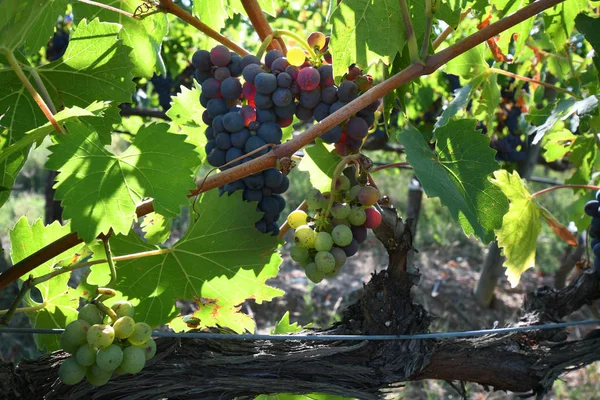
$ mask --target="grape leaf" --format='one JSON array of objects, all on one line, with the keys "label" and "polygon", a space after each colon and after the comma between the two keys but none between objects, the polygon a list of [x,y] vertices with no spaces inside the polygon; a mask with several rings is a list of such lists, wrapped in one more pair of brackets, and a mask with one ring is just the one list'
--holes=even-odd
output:
[{"label": "grape leaf", "polygon": [[[27,315],[33,327],[38,328],[63,328],[69,323],[77,318],[77,309],[79,305],[79,292],[67,286],[70,273],[65,273],[56,276],[49,280],[36,285],[43,299],[47,303],[45,307],[39,310],[28,312]],[[45,226],[40,218],[30,227],[26,217],[21,217],[13,229],[9,231],[11,246],[11,257],[13,264],[22,260],[49,244],[71,232],[69,224],[63,226],[58,222]],[[74,256],[84,245],[79,244],[47,261],[30,272],[34,278],[53,272],[58,261]],[[38,349],[49,352],[61,348],[58,335],[35,335],[35,339]],[[25,306],[32,307],[40,304],[28,295],[24,300]]]},{"label": "grape leaf", "polygon": [[[167,323],[179,314],[175,304],[176,299],[197,301],[200,308],[196,315],[201,315],[203,327],[218,324],[240,332],[249,328],[249,318],[239,315],[237,306],[250,297],[258,302],[267,301],[283,292],[264,284],[266,280],[276,276],[281,259],[274,251],[277,245],[278,238],[265,234],[260,234],[253,226],[263,215],[256,211],[256,204],[242,201],[241,192],[219,197],[216,190],[202,194],[194,208],[199,214],[192,213],[190,227],[184,236],[170,249],[162,248],[165,253],[160,255],[117,262],[117,282],[115,288],[128,297],[136,307],[136,313],[140,319],[154,326]],[[127,236],[114,236],[109,239],[114,256],[162,249],[146,243],[132,232]],[[172,323],[174,328],[183,329],[186,323],[179,319]]]},{"label": "grape leaf", "polygon": [[575,19],[578,13],[587,7],[587,0],[572,0],[568,1],[562,2],[552,8],[548,9],[544,12],[544,18],[545,33],[547,34],[554,46],[555,50],[559,51],[563,50],[573,32],[575,25]]},{"label": "grape leaf", "polygon": [[154,212],[145,216],[142,222],[141,227],[145,238],[149,244],[155,245],[163,243],[169,238],[173,222],[173,218],[166,218],[162,215]]},{"label": "grape leaf", "polygon": [[[133,72],[135,76],[151,78],[154,73],[166,75],[166,69],[161,56],[161,48],[163,39],[168,32],[167,14],[161,12],[145,17],[141,20],[130,18],[118,13],[95,6],[75,1],[73,5],[74,13],[77,19],[86,18],[90,20],[97,18],[104,22],[111,22],[121,24],[123,28],[119,33],[119,38],[132,49],[129,58],[135,67]],[[133,13],[140,4],[140,0],[100,0],[100,2]]]},{"label": "grape leaf", "polygon": [[542,213],[537,203],[530,198],[530,194],[516,171],[510,174],[505,170],[494,171],[494,178],[492,182],[500,188],[508,198],[510,203],[508,212],[504,215],[502,227],[496,230],[499,247],[503,248],[503,252],[506,257],[506,274],[512,287],[516,287],[520,279],[521,274],[526,270],[535,266],[536,241],[541,229],[540,217]]},{"label": "grape leaf", "polygon": [[229,14],[227,5],[228,1],[226,0],[195,0],[192,7],[193,12],[198,18],[202,22],[218,32],[224,27]]},{"label": "grape leaf", "polygon": [[130,49],[116,38],[121,29],[118,25],[109,23],[101,23],[96,20],[88,22],[84,20],[72,29],[70,41],[65,53],[60,59],[39,68],[38,72],[43,82],[48,90],[56,108],[76,106],[86,107],[94,101],[111,101],[114,105],[106,110],[103,118],[96,121],[86,121],[100,133],[104,144],[109,144],[112,125],[120,123],[121,119],[117,105],[124,102],[130,102],[135,86],[131,72],[134,66],[129,60]]},{"label": "grape leaf", "polygon": [[180,207],[186,205],[188,192],[195,187],[191,171],[196,164],[197,154],[193,145],[184,142],[185,137],[167,132],[168,124],[153,124],[141,128],[128,149],[120,155],[113,154],[104,148],[97,133],[83,123],[67,123],[69,134],[56,136],[57,144],[49,148],[51,152],[46,167],[60,172],[57,178],[55,199],[61,200],[64,208],[64,217],[72,219],[72,227],[85,242],[90,242],[100,233],[107,233],[112,228],[115,233],[126,233],[130,231],[132,221],[136,219],[135,209],[137,204],[145,198],[154,198],[154,210],[166,216],[174,216],[180,213]]},{"label": "grape leaf", "polygon": [[320,139],[317,139],[314,145],[304,148],[305,154],[298,167],[298,170],[308,172],[312,186],[323,192],[329,192],[331,187],[331,181],[335,170],[341,159],[333,146],[325,143]]},{"label": "grape leaf", "polygon": [[600,30],[597,29],[597,27],[600,22],[600,18],[593,18],[589,16],[583,14],[579,14],[575,19],[575,25],[578,31],[584,34],[587,41],[591,44],[594,49],[595,53],[593,60],[599,79],[600,77]]},{"label": "grape leaf", "polygon": [[289,311],[286,311],[279,322],[277,322],[274,328],[271,333],[274,334],[284,334],[301,332],[303,328],[299,326],[297,322],[290,324]]},{"label": "grape leaf", "polygon": [[172,98],[172,107],[165,113],[172,121],[169,132],[183,134],[188,137],[187,141],[195,145],[197,151],[200,155],[200,159],[203,163],[206,157],[205,151],[206,139],[205,133],[206,126],[202,120],[202,116],[204,109],[198,100],[201,92],[197,86],[190,90],[181,85],[181,92],[176,96]]},{"label": "grape leaf", "polygon": [[[272,0],[258,0],[258,3],[261,8],[261,10],[267,14],[272,16],[276,16],[276,3]],[[237,13],[247,16],[247,14],[240,0],[229,0],[229,16],[232,17]]]},{"label": "grape leaf", "polygon": [[443,126],[447,124],[449,120],[453,117],[462,109],[468,104],[469,99],[472,89],[471,82],[461,88],[456,90],[454,99],[450,103],[437,120],[434,127],[436,129]]},{"label": "grape leaf", "polygon": [[543,155],[545,160],[550,163],[561,159],[569,152],[573,143],[577,137],[568,130],[566,129],[552,131],[544,137],[544,147],[545,151]]},{"label": "grape leaf", "polygon": [[494,239],[494,230],[502,226],[502,218],[508,209],[508,201],[502,191],[491,183],[487,177],[500,166],[495,159],[495,151],[489,147],[490,139],[475,129],[476,120],[452,120],[443,127],[436,129],[436,153],[433,153],[419,131],[412,126],[399,134],[398,139],[404,145],[408,160],[422,184],[427,195],[431,197],[439,197],[443,204],[449,208],[454,218],[458,220],[467,235],[474,234],[486,243]]},{"label": "grape leaf", "polygon": [[12,52],[18,48],[25,47],[29,53],[36,53],[47,44],[54,32],[54,27],[59,16],[64,14],[67,10],[68,1],[64,0],[2,0],[0,3],[0,50],[5,49]]},{"label": "grape leaf", "polygon": [[438,9],[435,11],[434,16],[437,19],[442,20],[452,27],[456,28],[460,20],[460,17],[462,5],[462,0],[452,0],[448,1],[442,1],[438,2]]},{"label": "grape leaf", "polygon": [[568,184],[587,184],[590,180],[597,154],[596,134],[587,134],[585,135],[578,135],[571,147],[571,152],[569,156],[569,161],[575,166],[573,175],[564,182]]},{"label": "grape leaf", "polygon": [[[530,18],[502,32],[498,41],[498,46],[503,50],[504,54],[508,54],[509,46],[514,37],[514,55],[513,60],[517,59],[523,49],[533,27],[535,18]],[[496,7],[496,9],[501,11],[499,18],[509,15],[523,8],[529,4],[529,0],[494,0],[490,2]]]},{"label": "grape leaf", "polygon": [[[399,2],[395,0],[382,0],[374,2],[369,0],[345,0],[338,5],[331,15],[332,29],[330,48],[332,56],[335,61],[333,65],[336,80],[346,72],[349,65],[356,63],[361,69],[381,60],[387,65],[391,64],[396,54],[401,53],[406,41],[405,29],[401,16]],[[425,27],[425,4],[422,0],[408,2],[416,38],[418,39],[423,35]]]}]

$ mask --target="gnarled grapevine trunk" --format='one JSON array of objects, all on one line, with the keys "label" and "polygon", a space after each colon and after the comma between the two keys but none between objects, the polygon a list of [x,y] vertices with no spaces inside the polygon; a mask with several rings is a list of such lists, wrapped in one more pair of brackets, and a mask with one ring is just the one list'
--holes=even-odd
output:
[{"label": "gnarled grapevine trunk", "polygon": [[[16,366],[0,363],[0,397],[34,399],[141,399],[158,398],[181,399],[230,399],[268,393],[290,392],[295,393],[323,392],[362,399],[377,399],[404,381],[426,379],[438,379],[477,382],[491,388],[525,393],[542,394],[549,390],[557,376],[566,371],[583,366],[600,359],[600,338],[593,334],[580,341],[567,342],[564,330],[546,330],[493,335],[466,339],[342,342],[314,342],[297,340],[291,335],[289,341],[260,341],[172,339],[158,339],[158,354],[140,374],[117,377],[104,386],[96,388],[84,383],[71,387],[61,384],[57,378],[58,367],[67,354],[56,352],[34,361],[25,361]],[[418,281],[419,275],[412,265],[412,247],[411,232],[391,208],[383,208],[384,222],[376,233],[389,251],[390,262],[387,270],[374,275],[365,288],[361,299],[346,311],[341,322],[316,334],[410,334],[427,332],[430,318],[421,306],[412,302],[410,290]],[[600,276],[595,271],[583,274],[568,287],[561,290],[542,288],[529,295],[522,310],[520,325],[531,325],[557,321],[594,299],[600,298]]]}]

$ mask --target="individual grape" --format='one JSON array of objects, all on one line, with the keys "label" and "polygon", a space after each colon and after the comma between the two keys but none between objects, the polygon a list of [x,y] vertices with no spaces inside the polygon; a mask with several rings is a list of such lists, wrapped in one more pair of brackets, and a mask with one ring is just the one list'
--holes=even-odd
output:
[{"label": "individual grape", "polygon": [[357,197],[360,203],[364,206],[369,207],[375,204],[379,200],[380,194],[377,188],[370,186],[365,186],[360,189]]},{"label": "individual grape", "polygon": [[287,59],[289,63],[293,66],[300,66],[305,63],[306,57],[306,56],[304,52],[305,51],[298,47],[293,47],[289,49],[288,50],[287,55]]},{"label": "individual grape", "polygon": [[341,101],[336,101],[338,102],[333,103],[330,108],[330,113],[332,114],[334,113],[346,105],[346,103]]},{"label": "individual grape", "polygon": [[339,246],[346,246],[350,244],[353,239],[351,230],[348,226],[344,225],[338,225],[333,228],[331,234],[332,238],[335,244]]},{"label": "individual grape", "polygon": [[365,120],[356,116],[355,118],[350,118],[346,125],[346,132],[351,138],[359,140],[367,136],[368,132],[368,126]]},{"label": "individual grape", "polygon": [[346,253],[339,247],[333,247],[330,251],[330,253],[334,256],[335,262],[335,268],[341,268],[345,263],[347,259]]},{"label": "individual grape", "polygon": [[257,173],[243,178],[243,180],[245,184],[248,188],[253,190],[257,190],[261,189],[264,185],[264,177],[262,173]]},{"label": "individual grape", "polygon": [[358,250],[358,243],[355,239],[351,239],[353,240],[346,246],[341,247],[342,249],[345,253],[347,257],[350,257],[356,254]]},{"label": "individual grape", "polygon": [[265,181],[265,186],[271,188],[273,188],[279,186],[283,181],[283,176],[284,176],[278,169],[274,168],[271,168],[264,171],[263,170],[263,174]]},{"label": "individual grape", "polygon": [[367,238],[367,228],[363,225],[361,226],[351,226],[353,237],[357,242],[359,244],[364,242]]},{"label": "individual grape", "polygon": [[350,212],[350,206],[346,203],[337,203],[331,208],[330,212],[333,218],[342,220],[347,218]]},{"label": "individual grape", "polygon": [[315,262],[311,262],[304,267],[305,273],[308,279],[315,283],[318,283],[322,281],[324,277],[324,274],[320,271],[319,271]]},{"label": "individual grape", "polygon": [[212,73],[210,72],[204,72],[197,70],[196,70],[194,74],[194,76],[199,83],[201,84],[205,82],[208,79],[212,78]]},{"label": "individual grape", "polygon": [[216,115],[212,122],[211,127],[213,130],[213,135],[216,137],[219,133],[224,132],[226,131],[224,126],[223,124],[223,120],[224,114],[220,115]]},{"label": "individual grape", "polygon": [[316,107],[320,103],[321,99],[321,91],[319,87],[317,87],[314,89],[309,91],[303,90],[301,91],[299,101],[302,106],[312,109]]},{"label": "individual grape", "polygon": [[268,215],[273,216],[279,213],[279,206],[277,200],[271,196],[267,197],[263,197],[263,198],[259,204],[259,209],[265,213],[265,215]]},{"label": "individual grape", "polygon": [[276,194],[280,194],[285,192],[288,190],[290,183],[289,179],[288,177],[284,175],[284,178],[282,184],[276,188],[272,188],[272,192]]},{"label": "individual grape", "polygon": [[134,331],[135,323],[134,319],[128,316],[118,318],[114,323],[113,326],[115,333],[115,337],[121,339],[125,339],[129,337]]},{"label": "individual grape", "polygon": [[236,147],[236,148],[243,149],[247,141],[250,137],[250,133],[248,129],[243,129],[239,131],[231,134],[230,137],[232,145]]},{"label": "individual grape", "polygon": [[254,64],[250,64],[243,69],[243,77],[246,82],[250,84],[254,84],[255,77],[259,74],[264,72],[260,65]]},{"label": "individual grape", "polygon": [[592,220],[588,233],[590,237],[595,238],[600,237],[600,218],[594,217],[596,218],[592,218]]},{"label": "individual grape", "polygon": [[64,360],[61,364],[59,368],[58,375],[60,379],[64,384],[69,385],[74,385],[82,381],[85,376],[87,368],[83,366],[79,365],[75,359],[71,357]]},{"label": "individual grape", "polygon": [[331,105],[337,102],[338,102],[337,89],[337,87],[332,85],[333,86],[328,86],[321,89],[321,94],[322,102]]},{"label": "individual grape", "polygon": [[266,230],[267,232],[271,232],[271,236],[276,236],[279,232],[279,228],[277,224],[273,222],[267,222],[266,226]]},{"label": "individual grape", "polygon": [[250,123],[256,121],[257,117],[257,113],[254,107],[247,105],[246,105],[241,108],[240,113],[244,119],[244,124],[247,128],[248,127]]},{"label": "individual grape", "polygon": [[280,127],[276,123],[270,122],[266,122],[261,125],[257,132],[258,137],[259,137],[265,141],[265,143],[270,143],[277,144],[281,142],[282,137],[283,133]]},{"label": "individual grape", "polygon": [[346,191],[350,189],[350,182],[349,178],[344,175],[340,175],[336,180],[335,185],[335,190],[339,192],[340,191]]},{"label": "individual grape", "polygon": [[596,244],[596,245],[592,247],[592,251],[593,251],[595,257],[600,258],[600,245]]},{"label": "individual grape", "polygon": [[272,197],[275,198],[278,204],[278,212],[282,212],[285,209],[286,205],[285,199],[279,194],[272,194]]},{"label": "individual grape", "polygon": [[259,59],[254,55],[250,54],[249,54],[241,58],[241,64],[242,68],[244,68],[249,65],[254,64],[260,65],[261,63]]},{"label": "individual grape", "polygon": [[277,117],[275,111],[271,109],[259,109],[255,112],[257,112],[257,121],[261,123],[261,124],[267,122],[275,122]]},{"label": "individual grape", "polygon": [[107,347],[111,345],[115,337],[114,330],[112,326],[103,324],[96,324],[91,326],[88,330],[86,338],[88,343],[95,348],[102,348]]},{"label": "individual grape", "polygon": [[277,74],[283,72],[285,72],[286,69],[290,64],[287,58],[285,57],[280,57],[273,61],[273,62],[270,69],[273,74]]},{"label": "individual grape", "polygon": [[314,230],[310,226],[306,225],[302,225],[296,229],[294,236],[294,241],[298,246],[306,248],[314,248],[315,241],[316,235]]},{"label": "individual grape", "polygon": [[360,185],[355,185],[350,188],[350,190],[346,193],[346,197],[348,201],[352,201],[356,199],[362,188]]},{"label": "individual grape", "polygon": [[151,338],[143,344],[135,346],[143,350],[144,352],[146,361],[151,359],[152,358],[153,358],[156,353],[157,349],[156,342]]},{"label": "individual grape", "polygon": [[273,107],[274,105],[272,100],[271,95],[268,94],[256,93],[255,98],[254,96],[255,105],[257,109],[269,109]]},{"label": "individual grape", "polygon": [[373,85],[373,80],[372,76],[368,75],[361,75],[357,77],[356,77],[354,81],[354,82],[357,86],[359,91],[365,91],[370,89]]},{"label": "individual grape", "polygon": [[78,314],[78,319],[83,320],[87,322],[91,325],[103,323],[102,322],[104,318],[104,314],[98,309],[96,305],[90,303],[83,306],[80,310]]},{"label": "individual grape", "polygon": [[327,143],[334,143],[339,142],[341,138],[343,133],[343,129],[338,125],[321,135],[321,139]]},{"label": "individual grape", "polygon": [[216,45],[210,52],[210,61],[215,65],[219,67],[226,67],[231,60],[231,54],[228,49],[228,48],[222,45]]},{"label": "individual grape", "polygon": [[320,50],[324,48],[326,44],[326,38],[324,34],[320,32],[313,32],[308,36],[307,41],[310,47],[313,48],[317,48],[317,50]]},{"label": "individual grape", "polygon": [[325,103],[321,102],[314,108],[313,113],[315,120],[319,122],[326,118],[329,114],[330,105],[329,105]]},{"label": "individual grape", "polygon": [[135,374],[141,371],[145,365],[146,358],[145,351],[138,347],[134,345],[126,348],[123,351],[123,358],[121,364],[119,368],[119,372],[126,373]]},{"label": "individual grape", "polygon": [[284,107],[288,105],[293,101],[293,97],[292,93],[289,89],[285,88],[278,88],[273,92],[272,96],[272,99],[275,106],[280,107]]},{"label": "individual grape", "polygon": [[291,75],[285,72],[282,72],[277,75],[277,83],[278,87],[283,88],[289,88],[291,85],[293,81]]},{"label": "individual grape", "polygon": [[366,228],[371,229],[375,229],[380,225],[382,221],[382,217],[378,210],[372,207],[371,207],[364,210],[366,215],[366,220],[364,224],[362,225]]},{"label": "individual grape", "polygon": [[349,102],[353,100],[357,97],[358,93],[358,88],[354,82],[348,80],[341,83],[338,89],[338,93],[337,94],[340,101]]},{"label": "individual grape", "polygon": [[225,151],[218,148],[214,148],[207,156],[207,160],[210,165],[217,167],[219,167],[226,163],[226,153]]},{"label": "individual grape", "polygon": [[315,256],[315,262],[319,271],[325,274],[331,272],[335,267],[335,259],[333,255],[328,251],[319,251]]},{"label": "individual grape", "polygon": [[221,82],[230,77],[231,77],[231,71],[226,67],[219,67],[214,71],[213,76],[214,78]]},{"label": "individual grape", "polygon": [[216,145],[219,149],[223,150],[227,150],[232,146],[230,134],[226,132],[222,132],[217,135],[217,136],[215,140]]},{"label": "individual grape", "polygon": [[67,325],[60,337],[60,343],[63,350],[69,353],[74,354],[76,353],[79,347],[87,342],[87,333],[90,327],[90,325],[87,321],[83,320],[75,320]]},{"label": "individual grape", "polygon": [[272,65],[272,64],[276,59],[284,56],[282,52],[278,50],[271,50],[266,53],[265,58],[265,64],[267,68],[271,69]]},{"label": "individual grape", "polygon": [[225,101],[221,98],[214,98],[210,100],[209,101],[207,105],[207,109],[210,115],[214,118],[220,115],[227,113],[229,110]]},{"label": "individual grape", "polygon": [[228,77],[222,81],[221,88],[220,86],[221,93],[224,99],[230,101],[238,100],[242,94],[242,86],[238,79],[232,77]]},{"label": "individual grape", "polygon": [[241,76],[243,68],[242,63],[242,58],[236,54],[232,54],[230,63],[229,63],[227,67],[231,72],[231,76],[236,77],[237,77]]},{"label": "individual grape", "polygon": [[308,91],[313,90],[319,86],[320,82],[320,76],[318,70],[312,67],[307,67],[302,69],[301,69],[298,75],[297,80],[299,87],[303,90]]},{"label": "individual grape", "polygon": [[283,120],[291,122],[296,111],[296,104],[292,100],[287,106],[281,107],[275,107],[275,112],[278,117],[276,121],[279,126],[282,127],[289,126],[289,123],[285,124]]},{"label": "individual grape", "polygon": [[76,358],[78,364],[85,367],[93,365],[96,361],[97,349],[94,348],[87,343],[80,346],[77,351],[75,355],[75,360]]},{"label": "individual grape", "polygon": [[363,225],[365,222],[367,217],[366,216],[365,210],[360,207],[351,207],[350,213],[349,214],[347,218],[352,225],[357,225],[355,226]]},{"label": "individual grape", "polygon": [[315,210],[320,209],[323,203],[324,197],[321,192],[317,189],[311,189],[306,196],[306,202],[307,204],[309,209],[311,209]]},{"label": "individual grape", "polygon": [[[245,145],[244,149],[247,154],[260,148],[266,145],[266,142],[261,138],[257,136],[251,136],[247,141]],[[265,148],[263,150],[256,152],[258,153],[253,154],[253,158],[267,153],[269,149]]]},{"label": "individual grape", "polygon": [[101,369],[105,371],[110,372],[116,369],[121,363],[123,359],[123,352],[118,345],[113,344],[105,348],[98,350],[96,357],[96,363]]},{"label": "individual grape", "polygon": [[243,190],[245,189],[245,185],[242,180],[238,180],[238,181],[231,182],[224,185],[224,190],[229,194],[231,194],[238,190]]},{"label": "individual grape", "polygon": [[252,201],[259,202],[263,199],[263,195],[261,190],[245,189],[243,195],[243,199],[250,202]]},{"label": "individual grape", "polygon": [[304,211],[300,210],[294,210],[288,215],[287,220],[288,224],[292,229],[296,229],[303,225],[305,225],[307,222],[308,215]]},{"label": "individual grape", "polygon": [[129,317],[133,317],[135,311],[133,305],[128,301],[122,300],[114,303],[111,307],[112,310],[116,313],[118,317],[129,316]]},{"label": "individual grape", "polygon": [[599,210],[600,206],[600,202],[597,200],[590,200],[585,204],[584,209],[585,213],[590,216],[595,217],[596,217],[600,216],[600,212]]},{"label": "individual grape", "polygon": [[214,139],[210,140],[209,140],[205,146],[205,150],[206,154],[209,154],[215,147],[216,149],[216,144]]},{"label": "individual grape", "polygon": [[205,131],[205,135],[208,140],[214,140],[215,137],[214,130],[211,125]]},{"label": "individual grape", "polygon": [[105,385],[109,381],[112,376],[112,372],[102,370],[101,368],[96,365],[94,365],[87,369],[85,376],[88,382],[94,386],[101,386]]},{"label": "individual grape", "polygon": [[210,60],[210,53],[206,50],[199,50],[194,53],[192,57],[191,62],[194,67],[200,71],[205,72],[209,72],[212,68],[213,64]]},{"label": "individual grape", "polygon": [[304,263],[309,257],[309,250],[306,248],[304,248],[296,245],[291,247],[290,252],[290,257],[295,261],[299,263]]},{"label": "individual grape", "polygon": [[255,224],[255,228],[262,233],[266,233],[267,232],[267,228],[266,224],[262,219]]},{"label": "individual grape", "polygon": [[296,81],[300,70],[297,66],[291,66],[287,67],[285,72],[291,76],[293,81]]},{"label": "individual grape", "polygon": [[[229,166],[235,166],[240,165],[242,162],[241,156],[242,158],[244,155],[243,151],[241,149],[234,147],[232,147],[227,150],[225,158],[226,162],[227,163],[234,162]],[[233,162],[233,161],[237,159],[237,161]]]},{"label": "individual grape", "polygon": [[232,133],[237,132],[245,128],[244,117],[238,112],[229,112],[223,116],[223,123],[224,127],[227,131]]},{"label": "individual grape", "polygon": [[317,69],[320,75],[320,86],[323,88],[334,85],[334,80],[332,66],[330,65],[323,65]]},{"label": "individual grape", "polygon": [[333,244],[333,240],[331,234],[323,231],[324,232],[319,232],[316,234],[315,241],[315,249],[320,252],[324,251],[326,252],[330,250],[332,248]]},{"label": "individual grape", "polygon": [[141,345],[150,338],[152,333],[152,329],[147,323],[143,322],[139,322],[135,324],[133,333],[127,338],[129,342],[134,345]]},{"label": "individual grape", "polygon": [[254,80],[254,84],[256,87],[258,93],[267,94],[271,94],[276,90],[277,86],[277,81],[276,76],[270,73],[264,73],[264,72],[257,75]]},{"label": "individual grape", "polygon": [[347,72],[346,79],[349,81],[354,81],[356,77],[362,75],[362,70],[354,64],[352,64],[348,69],[348,74]]},{"label": "individual grape", "polygon": [[202,83],[202,89],[206,96],[212,99],[212,98],[216,98],[221,97],[220,86],[221,88],[221,82],[214,78],[209,78]]},{"label": "individual grape", "polygon": [[298,104],[296,108],[296,110],[295,114],[298,119],[303,121],[307,121],[312,119],[313,117],[313,113],[312,109],[302,106],[304,105]]},{"label": "individual grape", "polygon": [[256,87],[252,84],[245,82],[242,87],[242,95],[247,101],[249,106],[254,107],[255,103],[254,99],[256,92]]}]

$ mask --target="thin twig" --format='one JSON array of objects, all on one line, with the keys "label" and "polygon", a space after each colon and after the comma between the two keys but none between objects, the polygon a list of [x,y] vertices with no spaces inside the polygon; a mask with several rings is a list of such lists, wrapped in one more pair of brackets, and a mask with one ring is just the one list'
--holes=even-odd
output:
[{"label": "thin twig", "polygon": [[550,84],[546,82],[530,78],[512,73],[498,68],[492,67],[488,67],[488,71],[507,76],[523,81],[537,84],[569,95],[576,98],[581,98],[573,92],[563,88]]},{"label": "thin twig", "polygon": [[[15,313],[24,313],[36,311],[42,309],[46,307],[48,303],[45,299],[43,302],[35,306],[25,307],[16,308],[14,312]],[[4,315],[8,313],[9,309],[5,310],[0,310],[0,315]]]},{"label": "thin twig", "polygon": [[[432,46],[434,50],[438,48],[449,35],[455,30],[452,26],[448,26],[434,41],[432,45]],[[470,13],[471,9],[469,8],[463,12],[460,17],[459,22],[459,23],[462,22],[465,17]]]},{"label": "thin twig", "polygon": [[110,274],[110,282],[105,286],[109,287],[113,286],[117,278],[117,274],[115,266],[113,261],[113,257],[109,242],[109,238],[107,235],[102,237],[102,240],[109,268]]},{"label": "thin twig", "polygon": [[80,2],[106,9],[120,14],[133,19],[137,19],[134,15],[128,12],[118,8],[105,4],[90,0],[77,0]]},{"label": "thin twig", "polygon": [[541,190],[530,195],[531,200],[532,199],[543,194],[556,190],[561,189],[577,189],[596,190],[600,190],[600,186],[588,185],[558,185]]},{"label": "thin twig", "polygon": [[389,168],[395,168],[399,167],[410,166],[409,162],[397,162],[399,163],[394,163],[390,164],[382,165],[378,167],[372,169],[370,172],[373,173]]}]

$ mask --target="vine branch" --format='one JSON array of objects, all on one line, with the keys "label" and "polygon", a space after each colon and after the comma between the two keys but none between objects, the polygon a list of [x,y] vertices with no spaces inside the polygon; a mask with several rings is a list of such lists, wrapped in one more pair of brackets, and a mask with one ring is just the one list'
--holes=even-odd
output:
[{"label": "vine branch", "polygon": [[[535,15],[564,1],[565,0],[539,0],[496,22],[478,31],[459,42],[429,57],[424,64],[414,63],[390,78],[374,86],[362,95],[311,127],[301,134],[283,144],[276,147],[274,151],[245,163],[207,178],[202,187],[191,191],[190,196],[216,188],[225,184],[276,166],[278,159],[291,156],[297,151],[313,141],[321,135],[350,117],[393,90],[421,76],[430,74],[450,60],[508,29],[513,26]],[[0,275],[0,289],[67,249],[81,242],[76,233],[72,233],[50,244],[24,259]],[[154,211],[152,201],[147,201],[136,208],[136,215],[140,217]]]},{"label": "vine branch", "polygon": [[[240,0],[255,30],[259,36],[262,43],[268,36],[273,34],[272,29],[263,12],[257,0]],[[280,38],[276,38],[276,41],[271,41],[269,45],[271,49],[279,50],[285,55],[287,51],[284,41]]]}]

